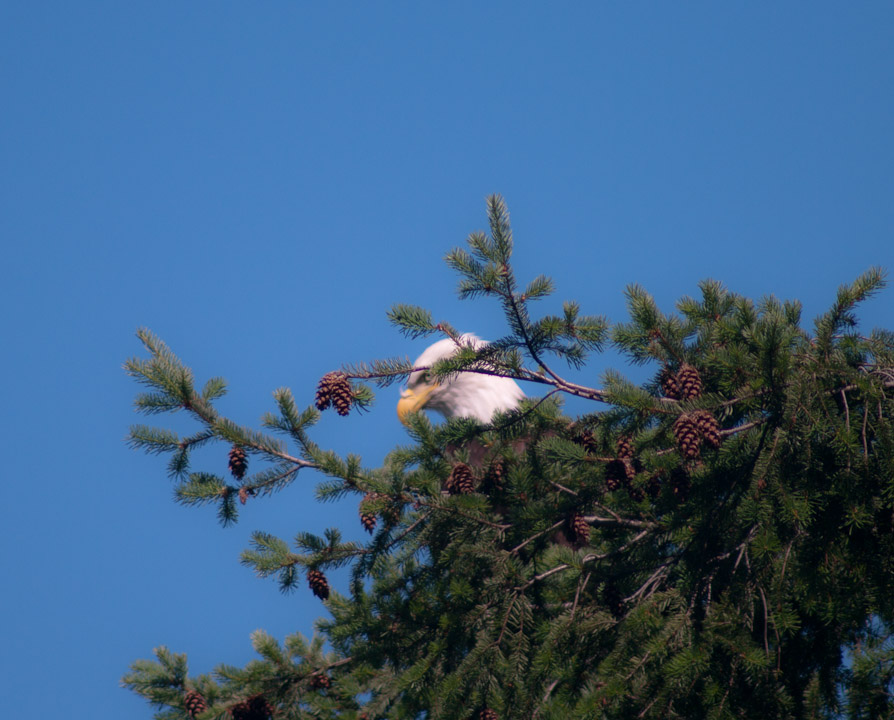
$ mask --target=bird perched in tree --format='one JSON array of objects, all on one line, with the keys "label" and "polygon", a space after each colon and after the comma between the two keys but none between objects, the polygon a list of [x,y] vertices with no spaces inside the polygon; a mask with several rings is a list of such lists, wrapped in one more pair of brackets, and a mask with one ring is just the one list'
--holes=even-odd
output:
[{"label": "bird perched in tree", "polygon": [[[505,412],[517,408],[524,395],[517,383],[513,379],[472,372],[463,372],[448,381],[431,380],[428,370],[418,370],[409,375],[407,388],[402,393],[397,407],[398,417],[406,424],[408,415],[426,409],[435,410],[446,418],[469,417],[490,424],[495,412]],[[415,360],[414,367],[430,368],[439,361],[450,357],[458,352],[459,347],[453,339],[443,339],[431,345]],[[459,339],[462,344],[480,348],[488,344],[472,334],[463,334]]]}]

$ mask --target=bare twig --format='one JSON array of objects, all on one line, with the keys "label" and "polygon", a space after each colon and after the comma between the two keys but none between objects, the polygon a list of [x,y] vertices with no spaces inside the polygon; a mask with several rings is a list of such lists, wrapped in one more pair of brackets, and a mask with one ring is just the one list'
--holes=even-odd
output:
[{"label": "bare twig", "polygon": [[536,533],[509,551],[509,554],[514,554],[520,550],[535,539],[555,530],[564,525],[565,521],[564,519],[555,523],[550,527]]},{"label": "bare twig", "polygon": [[581,592],[587,585],[592,574],[592,570],[583,578],[582,582],[579,582],[576,590],[571,612],[570,619],[573,620],[576,610]]},{"label": "bare twig", "polygon": [[757,586],[761,596],[763,605],[764,623],[763,637],[766,656],[769,657],[768,632],[768,611],[766,597],[762,587]]}]

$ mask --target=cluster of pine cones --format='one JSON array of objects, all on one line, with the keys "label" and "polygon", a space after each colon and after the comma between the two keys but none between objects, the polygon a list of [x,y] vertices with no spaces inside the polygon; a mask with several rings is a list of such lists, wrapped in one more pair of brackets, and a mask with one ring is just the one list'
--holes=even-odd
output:
[{"label": "cluster of pine cones", "polygon": [[582,547],[588,544],[590,539],[590,526],[582,514],[575,513],[568,519],[568,528],[572,544],[576,547]]},{"label": "cluster of pine cones", "polygon": [[241,702],[231,707],[230,710],[233,720],[267,720],[273,715],[274,709],[263,696],[259,695]]},{"label": "cluster of pine cones", "polygon": [[[708,410],[698,410],[681,415],[673,425],[673,435],[683,457],[689,460],[698,459],[703,443],[715,448],[719,447],[721,442],[720,427],[715,417]],[[663,392],[666,397],[679,400],[691,400],[700,397],[702,392],[702,382],[699,372],[695,367],[684,363],[675,374],[666,366],[660,376],[659,381]]]},{"label": "cluster of pine cones", "polygon": [[343,372],[330,372],[323,376],[319,383],[315,398],[315,404],[318,410],[322,411],[333,405],[339,415],[344,416],[348,415],[354,399],[349,380]]},{"label": "cluster of pine cones", "polygon": [[[229,710],[233,720],[267,720],[273,716],[274,709],[263,696],[258,695],[234,704]],[[184,708],[189,716],[194,718],[207,710],[208,706],[204,697],[197,690],[190,690],[184,697]]]},{"label": "cluster of pine cones", "polygon": [[633,485],[633,480],[637,472],[641,467],[638,461],[634,459],[634,449],[630,438],[623,436],[618,439],[616,450],[616,459],[609,461],[606,466],[605,478],[606,488],[610,491],[614,491],[623,485],[627,490],[629,495],[634,501],[639,502],[645,497],[641,489]]},{"label": "cluster of pine cones", "polygon": [[697,398],[701,395],[702,389],[701,378],[696,368],[684,362],[675,374],[667,366],[661,373],[659,381],[663,392],[666,397],[677,400],[688,400]]},{"label": "cluster of pine cones", "polygon": [[678,417],[673,426],[673,434],[682,455],[687,459],[693,460],[699,458],[702,442],[714,448],[718,448],[721,443],[720,429],[716,418],[709,412],[705,410],[699,410],[690,413],[686,413]]}]

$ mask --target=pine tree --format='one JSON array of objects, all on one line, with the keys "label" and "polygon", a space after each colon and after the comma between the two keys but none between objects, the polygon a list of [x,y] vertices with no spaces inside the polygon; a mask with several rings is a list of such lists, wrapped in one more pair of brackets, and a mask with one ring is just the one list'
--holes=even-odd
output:
[{"label": "pine tree", "polygon": [[[215,377],[198,389],[191,371],[150,331],[138,332],[150,357],[127,361],[126,371],[150,390],[137,396],[136,407],[147,413],[186,412],[197,424],[191,436],[145,425],[131,428],[130,443],[149,452],[166,453],[180,503],[215,505],[222,524],[237,520],[236,497],[273,494],[308,470],[322,474],[321,498],[355,496],[370,540],[365,544],[344,541],[336,528],[320,536],[300,531],[294,544],[257,532],[242,561],[285,589],[318,594],[329,613],[313,640],[291,635],[282,645],[259,631],[252,638],[260,659],[240,670],[223,664],[215,676],[188,677],[186,658],[160,647],[154,661],[136,661],[123,682],[159,708],[158,718],[220,718],[248,713],[283,718],[542,718],[889,718],[894,704],[894,332],[859,333],[854,308],[883,287],[883,273],[873,269],[841,288],[830,310],[805,329],[799,304],[769,297],[754,303],[709,280],[666,315],[641,286],[628,287],[629,321],[613,325],[567,301],[561,315],[532,318],[529,303],[552,292],[552,282],[542,275],[521,288],[511,266],[512,238],[505,204],[496,196],[488,201],[490,232],[471,234],[468,248],[449,252],[446,262],[460,274],[459,296],[495,298],[505,311],[509,333],[484,349],[468,349],[428,370],[437,379],[476,367],[544,387],[547,393],[485,426],[462,419],[434,425],[423,414],[410,417],[411,447],[398,448],[373,470],[317,446],[310,435],[321,411],[334,404],[340,415],[370,405],[373,390],[408,377],[412,364],[394,359],[341,368],[322,380],[314,405],[301,410],[288,388],[275,391],[276,408],[255,431],[220,415],[214,405],[226,386]],[[607,372],[601,387],[586,387],[561,375],[556,360],[578,369],[609,344],[654,372],[641,386]],[[191,470],[192,450],[217,443],[223,469],[231,447],[252,456],[252,471],[229,485],[224,471]],[[408,336],[457,334],[420,307],[396,306],[389,317]],[[561,412],[562,394],[592,400],[593,411],[572,420]],[[348,563],[353,569],[349,588],[329,588],[324,571]],[[472,441],[488,449],[481,469],[462,461],[455,452]]]}]

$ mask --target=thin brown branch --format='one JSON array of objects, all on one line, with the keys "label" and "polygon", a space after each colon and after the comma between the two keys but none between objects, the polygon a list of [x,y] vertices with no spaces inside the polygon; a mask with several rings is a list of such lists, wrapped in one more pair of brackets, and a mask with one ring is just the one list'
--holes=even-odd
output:
[{"label": "thin brown branch", "polygon": [[659,581],[665,576],[670,563],[664,563],[653,573],[639,589],[627,598],[623,599],[625,603],[633,601],[640,596],[649,597],[652,593],[651,588],[657,586]]},{"label": "thin brown branch", "polygon": [[566,523],[564,519],[555,523],[550,527],[536,533],[509,551],[510,555],[516,553],[528,544],[539,537],[540,537],[557,529]]},{"label": "thin brown branch", "polygon": [[[650,528],[642,531],[633,538],[621,546],[607,553],[589,553],[580,559],[580,564],[585,565],[597,561],[607,559],[625,551],[649,534]],[[532,585],[557,573],[576,566],[567,563],[563,563],[537,575],[515,591],[523,591]]]},{"label": "thin brown branch", "polygon": [[573,603],[571,611],[570,620],[573,621],[575,613],[577,608],[580,595],[582,591],[587,585],[592,574],[592,570],[583,578],[582,582],[579,582],[575,593],[575,597]]},{"label": "thin brown branch", "polygon": [[869,459],[868,452],[867,433],[868,411],[868,405],[864,404],[864,413],[861,433],[864,457],[864,464],[868,464]]},{"label": "thin brown branch", "polygon": [[635,528],[652,528],[657,527],[655,523],[648,521],[644,521],[629,519],[619,517],[611,518],[607,518],[594,515],[590,516],[584,516],[584,520],[591,525],[598,526],[617,526]]},{"label": "thin brown branch", "polygon": [[419,500],[414,500],[418,505],[430,508],[435,511],[448,512],[452,514],[458,515],[495,529],[503,531],[511,527],[511,524],[498,524],[472,515],[452,507],[441,505],[436,505]]},{"label": "thin brown branch", "polygon": [[759,586],[758,589],[762,598],[764,621],[763,638],[766,656],[769,657],[768,632],[768,611],[766,597],[762,587]]},{"label": "thin brown branch", "polygon": [[389,549],[402,540],[419,525],[431,516],[432,512],[431,510],[420,517],[410,525],[402,532],[388,543],[387,549]]}]

